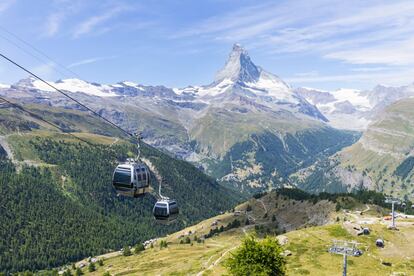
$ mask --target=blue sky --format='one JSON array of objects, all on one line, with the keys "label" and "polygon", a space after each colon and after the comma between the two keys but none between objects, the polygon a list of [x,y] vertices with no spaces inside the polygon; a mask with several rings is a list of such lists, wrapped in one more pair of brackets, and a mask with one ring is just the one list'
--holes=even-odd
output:
[{"label": "blue sky", "polygon": [[[183,0],[179,1],[75,0],[0,0],[0,48],[2,52],[49,80],[80,76],[87,81],[103,83],[113,83],[125,80],[151,85],[165,85],[171,87],[206,84],[213,80],[215,72],[222,67],[233,44],[240,43],[248,50],[253,61],[267,70],[278,75],[293,86],[305,86],[323,89],[350,88],[369,89],[377,84],[392,85],[405,85],[414,81],[414,1],[349,1],[324,0],[282,1],[219,0],[199,1]],[[0,61],[0,83],[12,83],[26,76],[4,61]],[[72,72],[65,71],[55,63],[68,67]],[[39,50],[54,60],[49,60],[35,50]]]}]

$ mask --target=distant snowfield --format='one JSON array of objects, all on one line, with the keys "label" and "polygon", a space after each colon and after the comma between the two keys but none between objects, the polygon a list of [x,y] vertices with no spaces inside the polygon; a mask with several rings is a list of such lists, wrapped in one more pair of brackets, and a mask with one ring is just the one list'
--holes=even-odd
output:
[{"label": "distant snowfield", "polygon": [[[61,90],[67,91],[75,93],[76,92],[84,93],[89,95],[101,97],[113,97],[118,96],[117,94],[112,92],[110,86],[106,85],[94,85],[90,83],[77,79],[66,79],[56,82],[47,82],[50,84]],[[34,80],[32,84],[34,88],[44,91],[49,92],[57,92],[52,87],[43,82],[39,80]]]},{"label": "distant snowfield", "polygon": [[[365,130],[372,121],[371,113],[375,108],[375,104],[370,101],[369,93],[357,89],[343,88],[332,91],[320,90],[316,88],[302,87],[303,88],[298,88],[299,94],[303,95],[306,99],[308,101],[317,107],[328,120],[330,125],[336,128],[361,131]],[[304,89],[307,92],[303,92]]]},{"label": "distant snowfield", "polygon": [[340,102],[345,101],[349,101],[353,106],[364,108],[371,109],[374,107],[373,106],[370,102],[367,96],[365,96],[361,95],[361,91],[356,89],[350,89],[342,88],[332,92],[330,93]]}]

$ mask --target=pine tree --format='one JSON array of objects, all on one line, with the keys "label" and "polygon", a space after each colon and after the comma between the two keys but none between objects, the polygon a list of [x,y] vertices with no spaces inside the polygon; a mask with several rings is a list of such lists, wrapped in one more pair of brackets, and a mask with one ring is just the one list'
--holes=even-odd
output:
[{"label": "pine tree", "polygon": [[96,267],[94,263],[92,262],[90,262],[88,267],[88,271],[91,272],[95,271],[96,269]]},{"label": "pine tree", "polygon": [[79,276],[83,275],[83,274],[82,270],[78,267],[77,267],[75,272],[75,276]]},{"label": "pine tree", "polygon": [[135,254],[139,254],[141,252],[145,250],[145,248],[143,244],[141,243],[140,243],[136,245],[134,251]]},{"label": "pine tree", "polygon": [[128,256],[132,255],[132,253],[129,247],[130,246],[124,246],[123,251],[123,256]]}]

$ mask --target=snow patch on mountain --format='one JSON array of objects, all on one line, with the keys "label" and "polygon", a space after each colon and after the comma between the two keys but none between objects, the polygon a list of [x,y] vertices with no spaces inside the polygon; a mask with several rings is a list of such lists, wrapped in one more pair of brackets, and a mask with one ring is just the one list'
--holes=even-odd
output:
[{"label": "snow patch on mountain", "polygon": [[145,90],[142,86],[133,82],[125,81],[123,81],[122,84],[126,86],[132,87],[140,90],[143,91]]},{"label": "snow patch on mountain", "polygon": [[319,109],[325,117],[327,117],[331,126],[342,129],[359,130],[365,130],[371,122],[373,114],[372,113],[376,106],[369,92],[355,89],[343,88],[333,91],[320,90],[313,88],[305,88],[303,87],[295,89],[295,91]]},{"label": "snow patch on mountain", "polygon": [[111,86],[107,85],[93,84],[82,80],[76,79],[68,79],[60,80],[56,82],[47,82],[48,84],[36,79],[30,78],[22,82],[19,82],[21,86],[22,83],[24,84],[22,85],[30,88],[34,88],[43,92],[58,92],[51,86],[53,86],[60,90],[75,93],[77,92],[87,94],[92,96],[105,97],[112,97],[119,96],[111,91]]},{"label": "snow patch on mountain", "polygon": [[249,82],[245,83],[247,88],[251,91],[260,95],[264,95],[276,98],[277,99],[282,102],[298,103],[298,99],[292,91],[290,87],[278,77],[261,69],[260,76],[257,81],[253,82]]},{"label": "snow patch on mountain", "polygon": [[364,109],[369,110],[373,108],[373,106],[370,102],[369,98],[360,91],[362,90],[352,89],[348,89],[342,88],[337,90],[332,92],[332,93],[337,100],[337,101],[341,102],[346,101],[350,102],[350,103],[360,109]]}]

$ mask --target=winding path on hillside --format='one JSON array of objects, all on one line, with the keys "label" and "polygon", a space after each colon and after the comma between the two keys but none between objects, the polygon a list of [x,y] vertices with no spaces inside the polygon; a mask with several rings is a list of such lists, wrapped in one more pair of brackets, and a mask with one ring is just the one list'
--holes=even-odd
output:
[{"label": "winding path on hillside", "polygon": [[[205,272],[212,269],[219,264],[224,257],[231,251],[240,246],[238,245],[235,246],[229,249],[222,253],[220,254],[222,255],[209,266],[203,270],[198,273],[197,272],[197,276],[202,276],[204,272]],[[242,228],[243,233],[246,235],[247,235],[247,233],[246,229],[252,226],[253,225],[247,225]],[[211,256],[207,262],[208,263],[211,259],[214,256]]]},{"label": "winding path on hillside", "polygon": [[35,167],[39,166],[42,164],[40,162],[32,160],[25,160],[21,161],[17,160],[9,143],[7,140],[8,135],[4,136],[0,136],[0,145],[5,151],[9,159],[15,166],[18,172],[20,172],[22,165],[34,166]]},{"label": "winding path on hillside", "polygon": [[111,147],[116,144],[119,140],[120,139],[116,137],[112,143],[110,144],[110,148]]},{"label": "winding path on hillside", "polygon": [[262,205],[265,212],[266,215],[268,212],[267,208],[263,201],[261,200],[263,199],[258,199],[258,200]]},{"label": "winding path on hillside", "polygon": [[[238,245],[229,249],[222,253],[220,254],[222,255],[209,266],[203,270],[198,273],[197,272],[197,276],[202,276],[204,272],[205,272],[212,269],[219,264],[224,257],[230,252],[240,246]],[[262,222],[264,223],[246,225],[243,227],[241,229],[244,235],[247,236],[248,234],[246,230],[250,228],[252,228],[258,225],[266,224],[266,222]],[[246,214],[246,216],[254,221],[256,221],[256,220],[253,216]],[[267,209],[263,202],[260,200],[262,204],[265,211],[267,214]],[[206,263],[210,263],[209,262],[213,256],[211,256]]]}]

